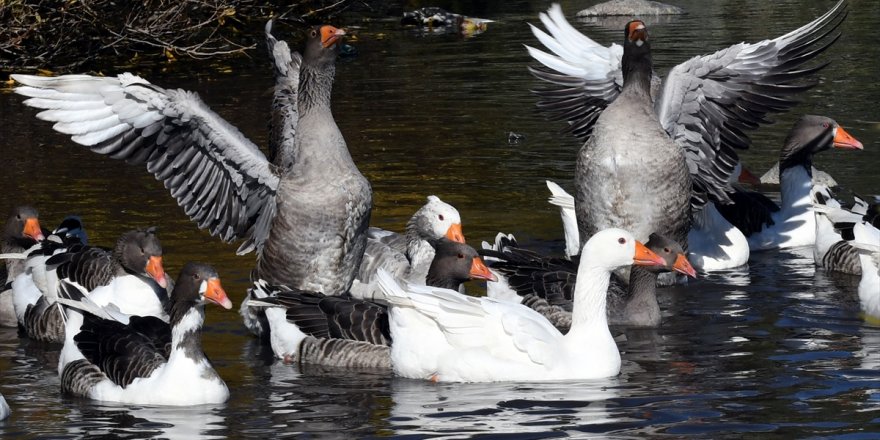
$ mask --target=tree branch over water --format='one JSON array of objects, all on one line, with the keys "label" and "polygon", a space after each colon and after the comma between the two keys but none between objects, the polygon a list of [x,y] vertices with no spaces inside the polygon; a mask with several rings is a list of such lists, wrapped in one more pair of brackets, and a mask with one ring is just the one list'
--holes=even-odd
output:
[{"label": "tree branch over water", "polygon": [[253,29],[260,29],[267,19],[274,16],[283,16],[301,20],[328,20],[356,3],[369,7],[365,0],[302,0],[293,2],[248,0],[150,0],[130,1],[108,0],[0,0],[0,70],[10,71],[44,69],[72,71],[94,63],[96,59],[109,57],[119,64],[132,64],[139,60],[164,61],[182,57],[198,59],[243,54],[261,43],[262,34],[257,41]]}]

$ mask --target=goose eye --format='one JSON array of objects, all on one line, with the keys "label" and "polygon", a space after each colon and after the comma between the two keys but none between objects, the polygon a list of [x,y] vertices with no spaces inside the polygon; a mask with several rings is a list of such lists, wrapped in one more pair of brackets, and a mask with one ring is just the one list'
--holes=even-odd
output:
[{"label": "goose eye", "polygon": [[620,244],[624,244],[626,243],[626,239],[622,237],[621,236],[618,240],[619,245]]},{"label": "goose eye", "polygon": [[821,125],[825,128],[828,128],[829,127],[829,123],[825,122]]},{"label": "goose eye", "polygon": [[310,34],[311,37],[313,38],[317,36],[317,32],[314,30],[312,30]]},{"label": "goose eye", "polygon": [[465,256],[461,253],[459,253],[458,256],[458,258],[463,259],[464,257]]},{"label": "goose eye", "polygon": [[443,215],[441,214],[440,213],[438,217],[440,221],[443,221],[445,219]]},{"label": "goose eye", "polygon": [[193,279],[197,279],[195,280],[199,279],[199,275],[196,273],[192,275]]},{"label": "goose eye", "polygon": [[671,253],[671,251],[667,246],[665,249],[664,247],[664,252],[667,253]]}]

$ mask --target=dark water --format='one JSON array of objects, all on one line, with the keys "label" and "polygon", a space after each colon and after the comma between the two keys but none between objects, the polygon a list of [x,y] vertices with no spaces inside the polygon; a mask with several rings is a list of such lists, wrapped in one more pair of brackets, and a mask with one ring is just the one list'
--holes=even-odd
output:
[{"label": "dark water", "polygon": [[[619,338],[624,364],[619,378],[591,382],[475,384],[435,384],[389,377],[383,374],[283,365],[273,361],[271,353],[246,335],[236,313],[211,308],[204,334],[204,347],[233,392],[229,401],[222,406],[166,409],[97,403],[61,396],[55,370],[57,350],[17,338],[14,331],[0,330],[0,390],[15,411],[0,427],[2,437],[77,437],[87,435],[134,438],[395,436],[460,438],[478,434],[513,435],[517,438],[637,436],[656,434],[713,438],[742,436],[875,438],[880,435],[880,328],[866,325],[860,317],[855,282],[814,269],[808,250],[755,254],[747,271],[709,276],[660,293],[665,323],[657,330],[628,331]],[[470,243],[491,239],[497,231],[512,232],[527,246],[561,253],[562,235],[557,212],[546,203],[545,178],[570,186],[577,144],[536,112],[530,89],[540,85],[524,70],[530,62],[522,44],[536,44],[524,22],[538,23],[537,14],[550,4],[510,2],[482,14],[496,21],[486,33],[471,39],[400,31],[393,20],[369,22],[353,29],[360,56],[339,65],[334,92],[334,113],[358,166],[372,182],[375,202],[373,224],[397,230],[429,194],[435,194],[459,208]],[[234,249],[195,229],[162,187],[142,170],[83,151],[39,121],[7,90],[1,92],[0,152],[4,165],[0,178],[0,211],[25,201],[38,207],[49,225],[71,212],[83,215],[94,243],[108,245],[126,229],[158,224],[166,251],[167,269],[173,274],[188,260],[209,261],[217,267],[234,302],[242,298],[254,256],[234,257]],[[755,147],[742,155],[749,167],[761,172],[774,162],[788,128],[803,112],[830,115],[865,144],[865,152],[824,152],[816,161],[843,184],[863,193],[880,193],[880,121],[876,33],[880,3],[853,0],[842,37],[824,58],[833,61],[799,107],[753,135]],[[831,1],[695,1],[679,1],[691,14],[651,28],[655,64],[662,73],[683,60],[739,42],[776,37],[812,19],[831,6]],[[193,90],[258,144],[264,145],[272,79],[260,46],[253,60],[233,65],[175,66],[136,72],[163,86]],[[607,29],[590,23],[576,25],[604,45],[621,38],[620,25]],[[527,136],[521,145],[507,144],[510,130]],[[570,1],[563,5],[568,16],[588,4]]]}]

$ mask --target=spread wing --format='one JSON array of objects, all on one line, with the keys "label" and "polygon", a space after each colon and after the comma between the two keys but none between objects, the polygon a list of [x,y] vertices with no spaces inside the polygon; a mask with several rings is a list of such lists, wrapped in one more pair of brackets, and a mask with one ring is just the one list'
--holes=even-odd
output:
[{"label": "spread wing", "polygon": [[605,47],[585,36],[568,23],[559,4],[553,4],[547,12],[538,15],[549,34],[530,24],[533,34],[552,54],[526,45],[530,55],[545,67],[539,68],[529,67],[529,71],[536,77],[554,85],[550,88],[534,91],[541,98],[537,107],[548,113],[551,119],[567,121],[569,126],[563,131],[569,132],[580,138],[588,137],[597,118],[609,103],[619,95],[623,82],[621,70],[622,46],[615,44]]},{"label": "spread wing", "polygon": [[662,91],[655,103],[655,110],[662,125],[676,143],[685,149],[691,174],[694,178],[695,194],[694,207],[700,207],[705,201],[705,194],[724,203],[730,203],[728,180],[739,160],[735,150],[748,148],[750,140],[744,132],[771,122],[765,117],[769,113],[786,111],[798,103],[791,97],[817,84],[810,77],[828,64],[804,66],[833,44],[840,35],[834,32],[846,16],[846,7],[841,0],[830,10],[815,20],[780,37],[751,44],[740,43],[708,55],[695,57],[674,67],[665,79]]},{"label": "spread wing", "polygon": [[146,164],[147,170],[163,183],[191,219],[226,242],[246,238],[238,253],[246,253],[254,249],[260,250],[268,234],[271,221],[275,214],[275,197],[279,181],[279,172],[254,145],[235,128],[216,114],[194,93],[178,89],[162,89],[137,76],[126,73],[113,78],[73,75],[54,77],[12,75],[13,79],[24,85],[15,89],[16,93],[30,97],[24,104],[44,110],[36,116],[41,119],[54,122],[54,130],[71,136],[72,140],[98,153],[133,164]]}]

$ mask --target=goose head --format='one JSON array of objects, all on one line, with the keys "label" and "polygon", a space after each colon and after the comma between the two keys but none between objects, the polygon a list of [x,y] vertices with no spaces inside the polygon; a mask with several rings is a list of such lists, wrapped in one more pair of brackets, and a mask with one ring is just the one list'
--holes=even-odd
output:
[{"label": "goose head", "polygon": [[438,196],[430,195],[425,205],[417,211],[408,224],[407,229],[414,229],[417,233],[420,239],[431,241],[444,237],[454,242],[465,243],[465,238],[463,234],[460,215],[456,208],[444,202]]},{"label": "goose head", "polygon": [[623,56],[621,60],[621,67],[623,75],[625,88],[628,84],[636,84],[636,86],[629,85],[632,87],[644,88],[646,92],[650,93],[651,82],[653,73],[651,52],[647,28],[644,22],[640,20],[634,20],[627,23],[624,29],[625,37],[623,46],[624,50]]},{"label": "goose head", "polygon": [[304,63],[316,65],[330,65],[334,63],[336,58],[340,42],[345,33],[344,29],[339,29],[330,25],[322,25],[309,28],[307,40],[303,56]]},{"label": "goose head", "polygon": [[5,239],[18,243],[24,247],[28,247],[45,238],[38,220],[38,213],[36,209],[28,206],[21,206],[14,209],[7,221],[4,232]]},{"label": "goose head", "polygon": [[863,149],[863,145],[846,131],[834,120],[828,117],[812,115],[804,115],[794,125],[787,136],[780,154],[780,171],[796,166],[803,166],[810,170],[813,156],[818,153],[832,148],[841,149]]},{"label": "goose head", "polygon": [[149,277],[156,281],[161,287],[166,288],[168,284],[167,276],[164,270],[162,258],[163,252],[161,245],[155,233],[155,228],[150,228],[143,230],[135,230],[124,233],[117,242],[114,254],[128,272]]},{"label": "goose head", "polygon": [[696,271],[689,262],[682,247],[678,242],[660,234],[653,233],[649,236],[649,240],[645,244],[649,249],[662,258],[665,262],[664,266],[648,268],[650,270],[659,272],[674,271],[691,277],[696,278]]},{"label": "goose head", "polygon": [[457,289],[459,285],[468,280],[478,280],[497,281],[496,277],[490,271],[478,254],[476,250],[467,244],[456,242],[443,237],[432,243],[436,251],[427,275],[427,283],[432,286]]},{"label": "goose head", "polygon": [[581,267],[585,265],[602,268],[611,271],[625,266],[634,265],[650,267],[662,267],[667,264],[665,260],[636,239],[630,232],[616,228],[608,228],[596,233],[587,241],[582,250]]},{"label": "goose head", "polygon": [[208,302],[214,303],[226,309],[231,309],[232,304],[221,284],[219,275],[213,267],[204,263],[189,262],[182,269],[176,282],[170,298],[173,304],[187,303],[204,304]]}]

